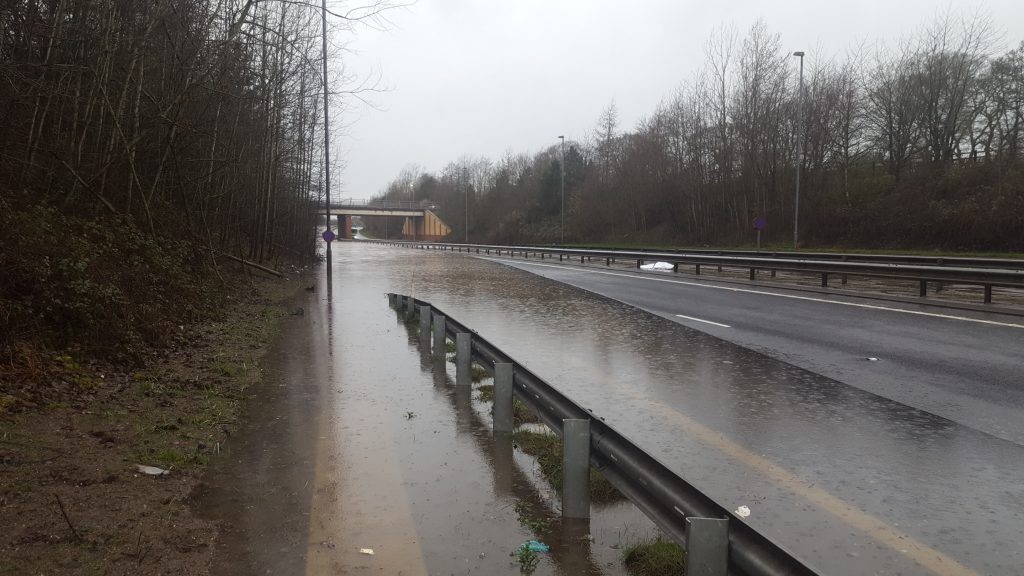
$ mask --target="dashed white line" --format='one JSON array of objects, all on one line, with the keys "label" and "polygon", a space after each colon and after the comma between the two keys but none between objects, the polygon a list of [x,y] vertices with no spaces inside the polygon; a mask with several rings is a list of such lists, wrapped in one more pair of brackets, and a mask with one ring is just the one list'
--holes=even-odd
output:
[{"label": "dashed white line", "polygon": [[[1013,328],[1024,329],[1024,324],[1020,324],[967,317],[882,306],[788,294],[783,294],[767,291],[724,286],[664,278],[640,276],[633,274],[574,268],[563,266],[520,261],[516,260],[517,264],[572,270],[580,272],[633,278],[651,281],[662,282],[713,289],[770,296],[783,298],[878,310],[976,323]],[[489,258],[483,259],[508,263],[508,259]]]},{"label": "dashed white line", "polygon": [[731,328],[731,326],[724,324],[694,317],[678,314],[674,316],[678,317],[698,322],[700,322],[726,328]]}]

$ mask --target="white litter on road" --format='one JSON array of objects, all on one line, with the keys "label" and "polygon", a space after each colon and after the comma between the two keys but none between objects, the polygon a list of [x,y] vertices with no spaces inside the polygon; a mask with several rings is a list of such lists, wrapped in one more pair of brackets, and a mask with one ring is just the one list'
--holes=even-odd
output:
[{"label": "white litter on road", "polygon": [[139,464],[136,464],[135,468],[140,473],[152,476],[160,476],[169,475],[171,471],[156,467]]},{"label": "white litter on road", "polygon": [[744,505],[738,507],[733,513],[742,518],[748,517],[751,513],[750,509]]},{"label": "white litter on road", "polygon": [[360,551],[361,554],[370,555],[374,555],[374,550],[371,548],[361,548]]},{"label": "white litter on road", "polygon": [[641,265],[640,267],[642,270],[655,271],[673,271],[673,265],[669,263],[660,261],[654,263]]}]

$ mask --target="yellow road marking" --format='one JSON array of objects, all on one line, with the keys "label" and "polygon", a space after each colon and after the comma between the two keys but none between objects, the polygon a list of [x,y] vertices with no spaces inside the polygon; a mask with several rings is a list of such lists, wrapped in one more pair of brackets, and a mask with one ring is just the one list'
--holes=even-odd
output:
[{"label": "yellow road marking", "polygon": [[[639,396],[615,379],[609,379],[606,383],[620,389],[645,410],[663,415],[676,422],[686,434],[714,448],[770,480],[778,486],[799,496],[881,544],[898,552],[936,574],[944,576],[981,576],[951,557],[896,529],[886,522],[869,514],[822,489],[808,484],[806,480],[763,457],[750,451],[719,433],[666,405]],[[595,377],[601,377],[592,366],[574,359],[566,359],[575,371],[586,370],[593,372]]]}]

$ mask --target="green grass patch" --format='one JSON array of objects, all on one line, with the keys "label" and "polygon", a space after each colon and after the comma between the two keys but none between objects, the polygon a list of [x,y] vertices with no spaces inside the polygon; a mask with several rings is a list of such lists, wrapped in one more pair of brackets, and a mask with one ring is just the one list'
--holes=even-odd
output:
[{"label": "green grass patch", "polygon": [[[521,400],[513,398],[513,417],[515,425],[531,423],[540,423],[540,419]],[[494,385],[487,384],[477,387],[478,399],[483,402],[493,403],[495,399]]]},{"label": "green grass patch", "polygon": [[474,362],[471,366],[470,374],[472,383],[478,383],[490,377],[489,372],[482,366]]},{"label": "green grass patch", "polygon": [[480,401],[493,403],[495,398],[495,394],[494,385],[483,385],[477,388],[478,398]]},{"label": "green grass patch", "polygon": [[650,541],[634,543],[623,550],[623,562],[628,573],[632,576],[682,576],[685,572],[685,552],[675,543],[660,536]]},{"label": "green grass patch", "polygon": [[514,398],[513,401],[513,416],[515,425],[530,423],[539,423],[541,422],[540,418],[529,409],[525,403],[518,399]]},{"label": "green grass patch", "polygon": [[[525,453],[535,457],[542,474],[552,487],[561,494],[563,486],[562,442],[558,435],[520,430],[513,433],[513,442]],[[621,500],[622,496],[599,471],[592,469],[589,474],[591,499],[594,503],[603,504]]]}]

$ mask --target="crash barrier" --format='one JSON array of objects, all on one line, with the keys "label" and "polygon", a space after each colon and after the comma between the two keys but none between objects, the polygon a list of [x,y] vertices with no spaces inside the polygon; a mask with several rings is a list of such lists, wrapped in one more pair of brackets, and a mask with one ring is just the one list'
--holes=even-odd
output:
[{"label": "crash barrier", "polygon": [[388,293],[390,305],[411,321],[418,315],[421,337],[426,341],[433,340],[433,355],[446,355],[448,339],[456,343],[456,386],[470,386],[471,361],[476,361],[495,377],[494,429],[496,434],[512,432],[512,397],[520,400],[563,440],[564,483],[563,488],[563,517],[589,518],[589,493],[587,482],[590,466],[602,472],[612,485],[650,518],[669,537],[687,550],[689,566],[703,566],[709,569],[698,573],[711,576],[734,575],[753,576],[812,575],[816,573],[778,545],[759,533],[634,444],[608,424],[580,406],[479,335],[429,303],[409,296]]},{"label": "crash barrier", "polygon": [[758,271],[768,271],[774,276],[777,271],[805,273],[820,276],[820,286],[826,289],[837,276],[845,285],[848,276],[914,281],[918,283],[918,296],[927,297],[929,282],[938,290],[945,286],[957,284],[983,287],[983,302],[988,304],[992,303],[992,288],[997,287],[1024,289],[1024,262],[1007,259],[945,259],[896,261],[913,257],[879,255],[873,260],[871,255],[837,255],[846,259],[825,258],[821,254],[781,253],[773,255],[751,255],[741,252],[731,253],[707,253],[694,251],[660,252],[641,250],[618,250],[523,246],[383,241],[374,241],[381,244],[398,245],[413,248],[473,252],[481,254],[536,256],[573,260],[578,258],[580,263],[604,260],[606,267],[619,260],[635,261],[637,269],[647,262],[666,262],[672,265],[672,271],[678,273],[680,266],[692,266],[695,274],[700,275],[703,267],[712,266],[720,271],[724,268],[747,270],[749,279],[755,281]]}]

